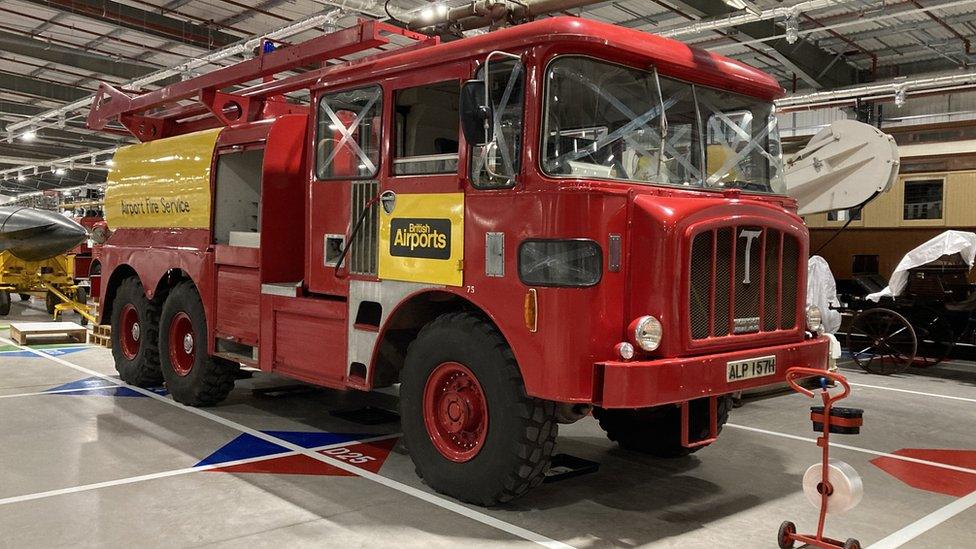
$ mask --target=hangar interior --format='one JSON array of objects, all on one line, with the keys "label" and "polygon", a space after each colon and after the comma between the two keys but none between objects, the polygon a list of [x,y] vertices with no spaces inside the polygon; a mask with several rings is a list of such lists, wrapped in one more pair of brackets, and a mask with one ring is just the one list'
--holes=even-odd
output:
[{"label": "hangar interior", "polygon": [[976,146],[976,0],[0,0],[0,499],[0,545],[13,547],[256,546],[836,547],[972,547],[976,529]]}]

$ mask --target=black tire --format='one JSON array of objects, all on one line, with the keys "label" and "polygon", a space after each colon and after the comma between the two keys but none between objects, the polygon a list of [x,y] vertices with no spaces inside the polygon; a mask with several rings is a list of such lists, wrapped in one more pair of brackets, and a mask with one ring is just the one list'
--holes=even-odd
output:
[{"label": "black tire", "polygon": [[796,533],[796,525],[790,521],[784,521],[779,528],[777,540],[779,549],[792,549],[796,541],[789,536]]},{"label": "black tire", "polygon": [[848,538],[843,545],[843,549],[861,549],[861,543],[856,539],[852,538]]},{"label": "black tire", "polygon": [[[401,376],[400,411],[404,440],[418,473],[430,487],[439,492],[469,503],[488,506],[511,501],[542,482],[553,451],[558,430],[554,403],[527,396],[519,368],[507,343],[497,329],[481,317],[468,313],[449,313],[440,316],[423,328],[409,347]],[[449,460],[435,445],[425,423],[424,410],[425,387],[436,369],[451,363],[461,365],[473,374],[484,398],[487,421],[483,442],[475,455],[462,462]]]},{"label": "black tire", "polygon": [[6,316],[10,313],[11,305],[11,295],[8,291],[0,290],[0,316]]},{"label": "black tire", "polygon": [[30,294],[23,293],[19,293],[21,294],[18,294],[21,301],[29,301],[31,297]]},{"label": "black tire", "polygon": [[51,315],[55,314],[55,307],[60,301],[58,297],[52,292],[48,291],[45,297],[45,302],[47,313]]},{"label": "black tire", "polygon": [[[593,414],[609,439],[625,449],[664,458],[674,458],[686,456],[706,446],[687,448],[681,445],[681,419],[680,408],[674,404],[655,407],[640,409],[609,409],[595,408]],[[707,397],[690,402],[689,430],[693,440],[700,440],[708,437],[710,430],[710,422],[708,416],[709,405]],[[729,394],[718,397],[717,415],[718,419],[718,433],[728,420],[733,401]]]},{"label": "black tire", "polygon": [[[200,297],[192,282],[184,281],[176,285],[170,292],[162,308],[158,344],[161,351],[160,356],[161,370],[167,389],[176,401],[189,406],[212,406],[224,400],[233,388],[239,366],[211,357],[208,353],[206,316]],[[191,337],[190,352],[184,354],[183,337],[172,341],[174,321],[184,316],[189,323]],[[180,360],[185,358],[189,361],[180,374]]]},{"label": "black tire", "polygon": [[[113,300],[111,317],[112,339],[112,351],[117,371],[124,382],[140,387],[159,387],[163,381],[160,369],[158,342],[159,305],[146,298],[141,282],[135,277],[130,277],[120,283]],[[139,321],[138,338],[138,350],[132,357],[128,357],[123,351],[121,318],[123,309],[128,305],[132,306]]]},{"label": "black tire", "polygon": [[847,335],[846,345],[853,361],[866,372],[875,374],[886,375],[904,373],[914,362],[918,346],[916,334],[910,322],[901,314],[893,310],[878,307],[859,312],[852,318]]},{"label": "black tire", "polygon": [[[86,305],[88,300],[88,290],[85,286],[80,286],[76,288],[76,296],[75,301],[82,305]],[[80,325],[87,326],[89,322],[88,318],[82,315],[79,315],[80,319]]]}]

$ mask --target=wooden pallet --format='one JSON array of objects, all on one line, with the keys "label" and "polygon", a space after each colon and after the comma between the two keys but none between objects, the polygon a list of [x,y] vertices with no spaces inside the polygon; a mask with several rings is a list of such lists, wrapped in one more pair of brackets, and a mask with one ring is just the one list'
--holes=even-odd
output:
[{"label": "wooden pallet", "polygon": [[97,345],[108,348],[112,348],[111,335],[111,325],[93,325],[92,330],[88,335],[88,343]]},{"label": "wooden pallet", "polygon": [[87,329],[73,322],[21,322],[21,323],[10,323],[10,338],[19,345],[26,345],[28,338],[42,336],[48,339],[58,336],[81,343],[86,341]]}]

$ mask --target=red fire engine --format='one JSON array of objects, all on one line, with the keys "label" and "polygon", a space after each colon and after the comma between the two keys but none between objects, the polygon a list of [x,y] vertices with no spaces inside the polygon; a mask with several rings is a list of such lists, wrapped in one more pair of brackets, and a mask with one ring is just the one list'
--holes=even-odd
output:
[{"label": "red fire engine", "polygon": [[[784,92],[772,77],[741,63],[643,32],[575,18],[556,17],[447,43],[372,20],[148,93],[131,95],[102,84],[88,120],[91,128],[122,123],[142,143],[118,150],[104,203],[112,234],[100,250],[102,321],[112,325],[113,353],[123,380],[144,387],[165,382],[173,398],[188,405],[212,405],[227,397],[241,363],[327,387],[366,390],[398,384],[403,435],[418,471],[432,488],[471,503],[490,504],[511,500],[541,482],[555,443],[558,424],[593,414],[611,438],[626,448],[661,456],[683,456],[713,442],[728,416],[731,392],[782,382],[788,366],[827,368],[828,340],[820,334],[818,312],[804,305],[808,235],[792,199],[783,195],[781,157],[772,101]],[[306,89],[308,102],[293,98]]]}]

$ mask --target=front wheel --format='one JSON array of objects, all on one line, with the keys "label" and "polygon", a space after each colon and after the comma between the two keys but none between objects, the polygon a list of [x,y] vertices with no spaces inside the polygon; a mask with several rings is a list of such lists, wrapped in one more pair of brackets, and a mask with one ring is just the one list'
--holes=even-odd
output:
[{"label": "front wheel", "polygon": [[11,295],[8,291],[0,290],[0,316],[5,316],[10,313],[11,305]]},{"label": "front wheel", "polygon": [[409,348],[401,377],[400,410],[404,439],[419,475],[435,490],[466,502],[487,506],[509,501],[522,495],[542,482],[553,450],[558,429],[554,403],[527,396],[518,366],[508,345],[495,327],[482,318],[470,313],[451,313],[442,315],[423,328]]},{"label": "front wheel", "polygon": [[[683,457],[695,452],[705,446],[686,448],[681,443],[681,408],[673,404],[641,409],[611,409],[595,408],[593,414],[610,440],[618,443],[622,448],[658,457],[669,458]],[[707,397],[689,402],[689,428],[691,440],[699,440],[707,438],[710,433],[709,403]],[[727,421],[732,407],[732,399],[730,395],[718,396],[717,409],[717,423],[719,433]]]},{"label": "front wheel", "polygon": [[164,304],[160,318],[159,343],[161,368],[167,389],[176,401],[189,406],[207,406],[216,404],[225,399],[234,386],[236,366],[213,358],[208,354],[206,318],[202,303],[195,287],[191,282],[185,281],[176,285],[169,294]]}]

